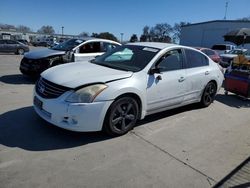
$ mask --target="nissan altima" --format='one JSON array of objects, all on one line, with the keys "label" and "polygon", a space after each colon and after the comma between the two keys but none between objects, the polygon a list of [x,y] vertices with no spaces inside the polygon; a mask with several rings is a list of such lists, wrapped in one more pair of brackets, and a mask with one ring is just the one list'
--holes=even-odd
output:
[{"label": "nissan altima", "polygon": [[216,94],[221,87],[223,80],[223,75],[217,64],[210,60],[207,55],[195,49],[173,44],[144,42],[146,43],[130,43],[116,48],[89,62],[60,65],[49,69],[42,73],[34,89],[34,99],[33,97],[34,108],[38,115],[47,121],[59,127],[70,130],[84,132],[105,130],[108,134],[118,136],[126,133],[133,128],[138,120],[142,119],[147,115],[163,111],[192,103],[200,103],[201,106],[206,107],[212,103]]}]

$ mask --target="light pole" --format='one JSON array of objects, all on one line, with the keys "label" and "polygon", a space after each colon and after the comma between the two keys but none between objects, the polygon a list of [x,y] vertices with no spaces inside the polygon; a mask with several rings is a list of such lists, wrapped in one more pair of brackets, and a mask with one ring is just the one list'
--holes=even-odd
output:
[{"label": "light pole", "polygon": [[60,27],[62,28],[62,37],[64,33],[63,34],[64,30],[64,26]]},{"label": "light pole", "polygon": [[124,33],[120,33],[121,37],[121,44],[123,41],[123,37]]},{"label": "light pole", "polygon": [[229,2],[228,0],[226,3],[225,9],[225,13],[224,20],[226,20],[227,15],[227,11]]}]

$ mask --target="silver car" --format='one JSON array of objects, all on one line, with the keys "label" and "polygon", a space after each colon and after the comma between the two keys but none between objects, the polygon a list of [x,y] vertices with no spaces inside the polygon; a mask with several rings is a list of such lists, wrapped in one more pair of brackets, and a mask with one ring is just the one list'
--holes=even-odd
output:
[{"label": "silver car", "polygon": [[26,45],[20,42],[12,40],[0,40],[0,52],[14,53],[16,54],[23,55],[24,53],[29,51],[29,47]]}]

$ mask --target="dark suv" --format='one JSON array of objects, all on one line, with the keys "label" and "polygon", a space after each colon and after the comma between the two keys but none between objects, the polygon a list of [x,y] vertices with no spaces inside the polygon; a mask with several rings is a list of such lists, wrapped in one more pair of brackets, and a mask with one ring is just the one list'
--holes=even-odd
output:
[{"label": "dark suv", "polygon": [[27,52],[29,51],[29,47],[26,45],[20,42],[12,40],[0,40],[0,52],[10,52],[21,55],[25,53],[23,52]]}]

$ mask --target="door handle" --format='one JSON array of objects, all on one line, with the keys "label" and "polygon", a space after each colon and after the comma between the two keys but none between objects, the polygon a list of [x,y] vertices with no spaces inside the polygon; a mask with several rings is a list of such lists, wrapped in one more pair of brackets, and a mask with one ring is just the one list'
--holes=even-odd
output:
[{"label": "door handle", "polygon": [[208,70],[207,72],[206,70],[205,75],[209,75],[210,74]]},{"label": "door handle", "polygon": [[178,81],[181,82],[182,82],[186,79],[184,77],[180,77]]}]

